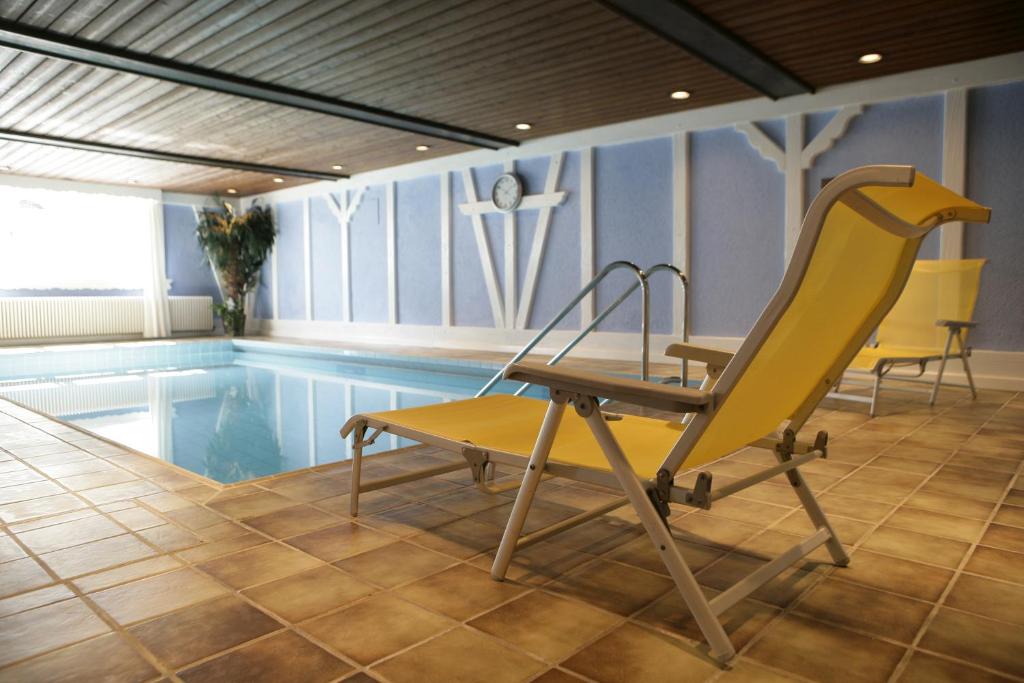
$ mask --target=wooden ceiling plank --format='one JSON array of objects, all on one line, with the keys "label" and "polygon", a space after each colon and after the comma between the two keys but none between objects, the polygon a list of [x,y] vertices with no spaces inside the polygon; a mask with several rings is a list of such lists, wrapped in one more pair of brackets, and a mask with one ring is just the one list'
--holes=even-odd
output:
[{"label": "wooden ceiling plank", "polygon": [[78,39],[5,23],[0,25],[0,44],[69,60],[110,67],[194,86],[217,90],[254,99],[261,99],[283,105],[359,120],[378,125],[413,131],[481,146],[494,148],[517,144],[511,140],[466,130],[457,127],[364,106],[355,103],[320,97],[270,84],[239,78],[224,73],[176,63],[168,60],[107,47],[97,42],[86,42]]}]

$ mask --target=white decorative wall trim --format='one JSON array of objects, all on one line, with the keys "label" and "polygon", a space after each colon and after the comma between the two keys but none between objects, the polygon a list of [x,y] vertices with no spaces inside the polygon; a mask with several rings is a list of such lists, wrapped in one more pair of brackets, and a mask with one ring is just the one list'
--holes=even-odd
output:
[{"label": "white decorative wall trim", "polygon": [[395,203],[395,182],[386,184],[385,200],[386,248],[386,258],[388,321],[393,325],[398,323],[397,304],[397,257]]},{"label": "white decorative wall trim", "polygon": [[[280,297],[279,274],[279,250],[278,246],[279,238],[278,234],[271,252],[271,289],[272,315],[274,320],[280,319]],[[270,204],[271,208],[271,213],[274,225],[279,227],[279,213],[275,204]]]},{"label": "white decorative wall trim", "polygon": [[[499,287],[495,264],[487,233],[480,213],[473,213],[471,217],[478,253],[491,306],[495,327],[505,327],[503,298]],[[463,169],[462,176],[465,196],[468,203],[472,204],[478,201],[474,177],[471,169]]]},{"label": "white decorative wall trim", "polygon": [[[506,327],[513,327],[515,323],[518,298],[517,265],[517,223],[515,210],[503,213],[504,261],[504,284],[503,289],[504,307],[504,319]],[[515,173],[515,160],[506,160],[504,167],[504,173]]]},{"label": "white decorative wall trim", "polygon": [[784,258],[787,265],[798,238],[804,212],[806,186],[805,171],[809,169],[818,156],[832,147],[837,140],[846,132],[852,119],[863,112],[864,106],[857,104],[842,107],[816,136],[805,147],[805,115],[801,113],[788,115],[785,120],[785,140],[782,147],[772,140],[753,122],[737,123],[734,128],[745,135],[753,148],[764,158],[773,162],[785,176],[785,237]]},{"label": "white decorative wall trim", "polygon": [[312,262],[311,209],[312,198],[308,198],[302,202],[302,211],[304,286],[304,316],[306,320],[313,320],[313,294],[312,271]]},{"label": "white decorative wall trim", "polygon": [[[595,224],[594,219],[595,211],[594,198],[593,147],[585,147],[580,153],[580,288],[586,286],[593,278],[595,274]],[[581,330],[595,318],[596,296],[592,294],[584,299],[580,304]]]},{"label": "white decorative wall trim", "polygon": [[[959,88],[945,92],[944,98],[942,168],[942,184],[957,193],[966,194],[966,185],[968,94],[966,89]],[[964,226],[962,221],[944,224],[940,230],[940,259],[959,259],[963,257],[964,239]]]},{"label": "white decorative wall trim", "polygon": [[[685,132],[673,135],[673,172],[672,176],[673,198],[673,250],[672,263],[686,275],[689,287],[690,267],[690,229],[689,152],[689,134]],[[681,337],[685,326],[690,316],[690,311],[684,309],[683,293],[679,287],[673,286],[673,330]]]},{"label": "white decorative wall trim", "polygon": [[442,313],[441,320],[442,326],[448,327],[453,324],[452,285],[452,256],[451,241],[452,235],[451,198],[451,175],[446,172],[440,175],[440,225],[441,233],[440,237],[441,255],[441,301]]},{"label": "white decorative wall trim", "polygon": [[547,236],[550,225],[553,206],[563,201],[565,192],[554,192],[559,181],[565,153],[559,153],[551,156],[544,189],[544,196],[551,197],[559,194],[557,201],[543,206],[539,212],[528,262],[524,278],[524,284],[515,321],[515,328],[523,329],[527,327],[534,303],[536,288],[545,251]]},{"label": "white decorative wall trim", "polygon": [[342,321],[352,321],[351,242],[351,221],[359,207],[366,193],[366,187],[360,187],[354,193],[350,203],[347,191],[343,190],[336,196],[333,192],[327,194],[327,203],[339,224],[340,240],[340,267]]}]

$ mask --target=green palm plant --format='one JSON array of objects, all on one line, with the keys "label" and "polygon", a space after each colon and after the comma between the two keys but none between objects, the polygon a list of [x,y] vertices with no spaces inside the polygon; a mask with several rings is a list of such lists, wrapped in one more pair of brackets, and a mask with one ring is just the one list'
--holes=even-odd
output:
[{"label": "green palm plant", "polygon": [[268,206],[256,205],[238,215],[229,203],[224,202],[224,210],[202,209],[196,230],[197,240],[216,270],[223,290],[223,302],[214,306],[214,312],[222,319],[226,331],[233,336],[243,336],[246,318],[245,305],[246,296],[257,284],[260,270],[275,242],[276,234],[272,212]]}]

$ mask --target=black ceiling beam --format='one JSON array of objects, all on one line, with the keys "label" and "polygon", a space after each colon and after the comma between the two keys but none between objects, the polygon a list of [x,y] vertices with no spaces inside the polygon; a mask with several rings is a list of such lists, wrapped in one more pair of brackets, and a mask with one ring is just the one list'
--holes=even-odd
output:
[{"label": "black ceiling beam", "polygon": [[679,0],[599,0],[605,5],[648,30],[685,49],[700,59],[773,99],[814,92],[813,88],[780,66],[726,29],[718,25],[686,3]]},{"label": "black ceiling beam", "polygon": [[82,140],[15,131],[8,129],[0,129],[0,140],[23,143],[38,144],[77,150],[117,155],[152,160],[191,164],[238,170],[278,176],[287,176],[332,181],[347,178],[347,175],[240,161],[182,154],[94,142]]},{"label": "black ceiling beam", "polygon": [[154,56],[0,19],[0,46],[6,47],[59,59],[177,83],[183,85],[304,110],[485,148],[495,149],[518,145],[517,141],[348,101],[333,98]]}]

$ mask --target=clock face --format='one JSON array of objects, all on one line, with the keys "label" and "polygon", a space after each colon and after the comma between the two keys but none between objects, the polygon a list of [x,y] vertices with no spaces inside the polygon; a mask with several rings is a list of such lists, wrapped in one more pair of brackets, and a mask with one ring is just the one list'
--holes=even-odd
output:
[{"label": "clock face", "polygon": [[519,177],[512,173],[507,173],[500,176],[496,181],[492,190],[492,201],[496,209],[503,212],[511,212],[518,206],[522,199],[523,193],[523,187]]}]

